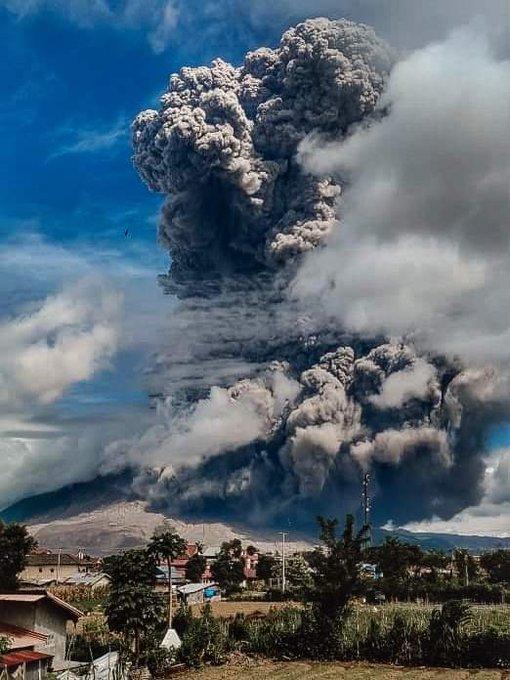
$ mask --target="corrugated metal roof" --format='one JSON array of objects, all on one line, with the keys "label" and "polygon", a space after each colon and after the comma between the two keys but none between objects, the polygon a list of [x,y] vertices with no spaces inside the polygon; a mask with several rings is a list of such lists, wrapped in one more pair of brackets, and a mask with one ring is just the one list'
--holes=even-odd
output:
[{"label": "corrugated metal roof", "polygon": [[36,645],[47,642],[48,636],[37,632],[3,622],[0,622],[0,636],[5,637],[9,639],[9,649],[13,650]]},{"label": "corrugated metal roof", "polygon": [[177,589],[182,594],[191,594],[196,592],[200,592],[201,590],[205,590],[208,588],[213,588],[217,587],[216,584],[189,583],[182,586]]},{"label": "corrugated metal roof", "polygon": [[39,652],[31,651],[22,651],[18,652],[14,652],[5,654],[0,657],[0,666],[9,667],[16,666],[24,663],[28,663],[45,659],[52,659],[51,655]]}]

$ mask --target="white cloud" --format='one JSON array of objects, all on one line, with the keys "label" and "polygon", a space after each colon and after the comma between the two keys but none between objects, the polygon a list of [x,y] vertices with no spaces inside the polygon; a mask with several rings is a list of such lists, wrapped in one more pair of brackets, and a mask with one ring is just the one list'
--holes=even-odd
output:
[{"label": "white cloud", "polygon": [[72,289],[47,298],[38,308],[20,317],[0,323],[0,373],[1,379],[0,402],[8,406],[27,399],[34,399],[41,403],[49,403],[60,397],[67,388],[77,382],[88,379],[97,371],[105,367],[116,351],[119,341],[120,313],[120,299],[118,294],[108,291],[105,287],[83,282]]},{"label": "white cloud", "polygon": [[129,123],[126,118],[121,118],[113,124],[94,128],[86,128],[82,129],[70,127],[60,129],[57,133],[57,137],[64,140],[56,146],[49,158],[53,158],[71,154],[93,153],[111,150],[118,145],[127,142],[129,135]]},{"label": "white cloud", "polygon": [[326,314],[337,317],[344,325],[361,332],[411,333],[434,349],[461,354],[471,360],[508,360],[510,335],[509,274],[510,233],[507,226],[510,209],[510,138],[507,131],[510,114],[510,61],[502,61],[493,56],[483,35],[473,28],[454,33],[447,41],[416,51],[397,65],[390,79],[383,103],[390,112],[374,125],[358,129],[344,141],[328,142],[312,137],[301,147],[301,160],[307,168],[319,175],[333,173],[349,181],[340,206],[341,222],[326,248],[310,253],[295,282],[298,295],[314,304],[319,298]]}]

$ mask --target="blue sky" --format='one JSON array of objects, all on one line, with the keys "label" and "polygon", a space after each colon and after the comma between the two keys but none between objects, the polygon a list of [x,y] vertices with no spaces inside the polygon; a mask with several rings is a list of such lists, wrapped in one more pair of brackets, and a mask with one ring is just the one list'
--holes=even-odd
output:
[{"label": "blue sky", "polygon": [[[377,0],[317,0],[252,0],[199,1],[157,0],[0,0],[1,82],[0,129],[0,325],[38,308],[46,298],[75,285],[76,280],[103,280],[103,286],[121,291],[125,311],[120,332],[124,339],[99,367],[94,364],[85,378],[65,377],[57,398],[36,406],[32,394],[19,396],[19,405],[0,422],[0,431],[19,438],[34,430],[42,441],[48,429],[65,437],[106,418],[115,432],[129,430],[125,415],[135,413],[139,424],[150,417],[145,371],[150,353],[157,351],[159,334],[163,333],[172,304],[157,286],[157,275],[168,268],[168,256],[156,244],[156,226],[162,198],[149,193],[131,165],[129,130],[131,120],[141,109],[155,107],[171,73],[186,65],[199,65],[219,56],[238,64],[248,49],[276,43],[283,29],[297,20],[320,13],[375,22],[382,33],[404,50],[441,36],[453,25],[470,17],[475,0],[451,1],[448,9],[440,10],[445,0],[432,0],[425,15],[422,3],[387,0],[385,10]],[[31,492],[50,490],[55,484],[50,467],[34,472],[32,485],[16,485],[11,501]],[[496,431],[492,443],[495,448],[510,444],[509,427]],[[93,459],[89,468],[76,468],[80,480],[96,474]],[[88,310],[86,323],[102,327],[104,322]],[[487,12],[500,12],[505,3],[495,0]],[[12,480],[21,472],[13,463]]]}]

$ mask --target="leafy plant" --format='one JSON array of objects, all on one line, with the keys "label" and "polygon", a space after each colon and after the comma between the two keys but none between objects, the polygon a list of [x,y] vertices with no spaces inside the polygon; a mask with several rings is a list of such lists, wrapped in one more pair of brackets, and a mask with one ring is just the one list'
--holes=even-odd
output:
[{"label": "leafy plant", "polygon": [[468,603],[458,600],[450,600],[443,605],[442,609],[436,609],[432,612],[429,629],[429,636],[432,658],[448,665],[460,665],[465,646],[465,637],[462,630],[471,619],[471,609]]}]

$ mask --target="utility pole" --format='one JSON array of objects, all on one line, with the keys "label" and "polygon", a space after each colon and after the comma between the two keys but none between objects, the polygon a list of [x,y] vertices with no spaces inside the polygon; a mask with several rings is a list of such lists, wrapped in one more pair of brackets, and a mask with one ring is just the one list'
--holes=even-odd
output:
[{"label": "utility pole", "polygon": [[362,499],[364,519],[364,527],[365,535],[364,542],[366,548],[370,547],[372,542],[370,519],[371,499],[370,500],[369,489],[370,475],[368,472],[364,474],[362,486]]},{"label": "utility pole", "polygon": [[60,547],[58,551],[57,564],[57,576],[56,581],[58,585],[60,582],[60,576],[61,562],[61,558],[62,550]]},{"label": "utility pole", "polygon": [[286,588],[285,559],[286,558],[285,553],[285,538],[287,534],[285,534],[287,533],[282,531],[280,533],[282,537],[281,543],[282,555],[282,593],[285,593]]}]

